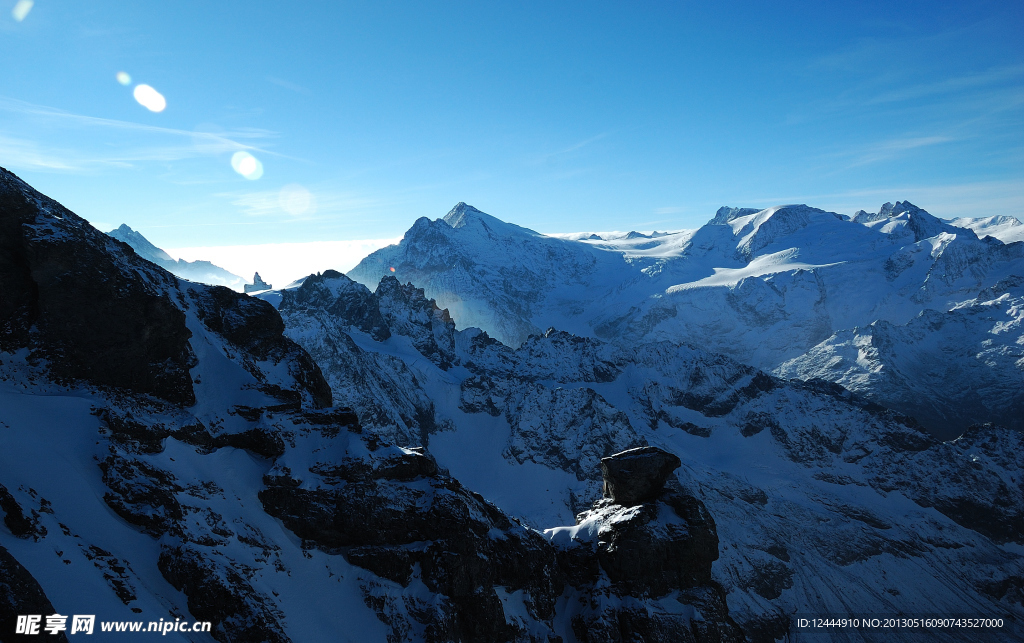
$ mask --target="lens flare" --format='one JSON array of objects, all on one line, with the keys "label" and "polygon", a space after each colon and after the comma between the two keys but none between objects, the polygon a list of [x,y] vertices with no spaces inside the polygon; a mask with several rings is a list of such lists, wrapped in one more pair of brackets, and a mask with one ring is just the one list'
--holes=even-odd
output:
[{"label": "lens flare", "polygon": [[149,85],[141,84],[135,87],[133,94],[137,102],[148,109],[153,112],[162,112],[166,107],[166,98]]},{"label": "lens flare", "polygon": [[390,272],[394,273],[397,270],[393,267],[391,267],[389,268]]},{"label": "lens flare", "polygon": [[239,151],[234,153],[231,159],[231,164],[234,170],[246,179],[253,180],[259,179],[263,174],[263,167],[260,161],[249,153],[244,151]]},{"label": "lens flare", "polygon": [[33,0],[19,0],[12,10],[12,17],[19,22],[23,21],[32,9],[34,4]]},{"label": "lens flare", "polygon": [[116,75],[117,82],[125,87],[131,83],[131,76],[127,73],[123,71],[119,71]]},{"label": "lens flare", "polygon": [[313,196],[307,189],[300,185],[296,184],[290,184],[283,187],[278,194],[279,206],[289,214],[295,216],[305,214],[315,209],[315,205]]}]

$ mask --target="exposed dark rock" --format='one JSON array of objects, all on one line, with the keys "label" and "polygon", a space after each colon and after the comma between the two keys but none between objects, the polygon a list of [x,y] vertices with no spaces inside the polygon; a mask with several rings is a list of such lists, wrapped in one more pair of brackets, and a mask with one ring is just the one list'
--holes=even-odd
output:
[{"label": "exposed dark rock", "polygon": [[671,473],[682,464],[677,456],[657,447],[647,446],[632,449],[602,458],[601,463],[604,496],[621,505],[630,506],[655,498],[662,490]]},{"label": "exposed dark rock", "polygon": [[0,631],[4,640],[13,640],[18,615],[38,615],[43,616],[39,629],[39,634],[48,641],[68,642],[67,636],[62,632],[55,636],[48,635],[43,629],[45,625],[45,616],[56,613],[55,609],[36,580],[4,547],[0,546]]},{"label": "exposed dark rock", "polygon": [[130,459],[117,454],[107,457],[99,466],[103,473],[103,482],[111,491],[104,495],[104,501],[119,515],[131,524],[141,527],[144,532],[156,537],[168,532],[177,533],[180,529],[177,523],[183,518],[183,512],[173,493],[181,491],[171,474],[151,466],[138,459]]},{"label": "exposed dark rock", "polygon": [[[97,385],[119,387],[190,406],[195,401],[188,370],[194,359],[188,343],[191,334],[185,325],[185,316],[155,284],[174,285],[177,278],[138,257],[128,246],[108,237],[59,204],[37,192],[9,172],[0,168],[0,292],[0,349],[9,351],[28,346],[34,356],[45,359],[52,375],[59,380],[85,380]],[[141,280],[135,269],[149,275]]]},{"label": "exposed dark rock", "polygon": [[[260,361],[269,360],[276,364],[288,358],[292,375],[310,395],[312,404],[318,408],[330,407],[332,402],[331,390],[319,368],[309,355],[296,344],[284,336],[284,323],[275,309],[267,302],[241,294],[221,286],[189,288],[196,305],[197,314],[207,327]],[[256,379],[262,381],[264,377],[256,365],[243,360],[243,364]]]},{"label": "exposed dark rock", "polygon": [[440,309],[434,299],[427,299],[422,288],[417,288],[411,284],[401,284],[395,277],[385,276],[380,282],[374,294],[381,314],[392,332],[410,337],[416,349],[425,357],[444,370],[451,368],[457,361],[454,344],[455,325],[446,309]]},{"label": "exposed dark rock", "polygon": [[[583,608],[571,621],[577,641],[610,642],[743,641],[742,632],[729,616],[724,593],[711,578],[711,565],[718,557],[718,539],[713,519],[699,500],[676,489],[663,492],[658,500],[628,507],[620,505],[607,498],[597,501],[592,508],[576,517],[579,533],[573,540],[566,540],[560,529],[548,531],[559,550],[559,563],[569,582],[579,591]],[[650,604],[640,607],[628,600],[664,597],[675,591],[680,606],[673,610],[652,609]],[[607,576],[610,586],[601,581],[601,571]]]},{"label": "exposed dark rock", "polygon": [[[279,519],[300,538],[329,553],[345,553],[349,561],[405,587],[415,574],[437,598],[432,606],[413,609],[411,615],[424,629],[426,641],[526,641],[507,620],[496,587],[507,592],[524,591],[532,618],[549,622],[562,587],[554,551],[540,534],[524,528],[438,470],[433,458],[420,451],[378,444],[366,458],[349,458],[339,463],[324,463],[310,468],[309,477],[300,483],[288,472],[277,469],[264,478],[268,487],[258,494],[266,511]],[[393,610],[390,599],[368,587],[367,600],[397,632],[409,624]]]},{"label": "exposed dark rock", "polygon": [[474,413],[485,412],[494,417],[501,415],[501,411],[495,404],[492,395],[494,384],[490,377],[486,375],[474,375],[464,379],[461,385],[460,409],[468,413]]},{"label": "exposed dark rock", "polygon": [[24,537],[35,536],[45,534],[45,530],[40,532],[38,525],[38,521],[25,515],[21,507],[16,500],[4,486],[0,484],[0,508],[5,512],[4,523],[14,536]]},{"label": "exposed dark rock", "polygon": [[159,557],[158,566],[165,579],[174,587],[186,595],[189,612],[198,620],[212,622],[212,636],[223,643],[246,642],[289,643],[278,620],[278,616],[268,600],[253,589],[246,580],[229,566],[219,564],[201,551],[187,546],[173,548],[164,546]]}]

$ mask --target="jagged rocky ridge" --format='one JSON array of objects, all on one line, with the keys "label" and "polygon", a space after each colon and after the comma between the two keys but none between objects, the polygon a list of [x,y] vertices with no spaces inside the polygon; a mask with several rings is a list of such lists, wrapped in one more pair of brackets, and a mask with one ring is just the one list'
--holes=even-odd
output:
[{"label": "jagged rocky ridge", "polygon": [[[716,524],[721,546],[711,577],[725,590],[730,613],[750,640],[769,641],[792,632],[791,614],[920,614],[963,613],[998,614],[1017,624],[1024,615],[1022,540],[1024,517],[1021,433],[991,426],[974,426],[956,441],[940,442],[910,418],[860,398],[842,387],[825,381],[786,381],[722,356],[670,341],[618,345],[554,330],[531,337],[514,350],[477,329],[451,330],[446,314],[416,289],[403,287],[420,298],[399,316],[391,298],[387,314],[417,325],[397,333],[389,327],[374,294],[336,272],[308,278],[309,285],[281,296],[288,334],[315,354],[343,403],[409,415],[401,406],[411,398],[431,401],[435,431],[409,426],[398,440],[420,440],[444,468],[505,510],[537,528],[571,524],[601,490],[600,461],[609,454],[646,445],[662,448],[683,461],[672,483],[703,502]],[[377,364],[376,378],[405,381],[404,397],[393,403],[388,396],[343,398],[358,382],[346,363]],[[386,298],[401,284],[385,277],[377,291]],[[613,522],[623,509],[593,509]],[[957,632],[937,632],[933,640],[960,640]],[[397,372],[384,373],[389,364],[402,364]],[[900,640],[900,633],[887,632],[885,640]]]},{"label": "jagged rocky ridge", "polygon": [[[332,406],[332,391],[308,353],[284,336],[281,318],[268,303],[224,289],[181,281],[0,169],[0,276],[4,341],[0,355],[0,503],[5,525],[0,530],[0,613],[5,623],[19,613],[96,614],[98,620],[209,620],[217,641],[357,640],[362,641],[618,641],[624,633],[643,631],[651,641],[732,641],[740,639],[710,568],[717,551],[713,519],[694,496],[679,489],[649,492],[635,517],[623,515],[613,498],[597,502],[591,524],[606,520],[625,550],[672,535],[663,546],[676,553],[677,574],[661,565],[651,580],[638,568],[609,582],[606,570],[623,568],[599,548],[568,552],[465,487],[421,447],[403,448],[363,426],[352,410]],[[417,289],[389,282],[371,299],[378,313],[360,323],[377,336],[394,338],[434,369],[453,368],[455,327]],[[391,427],[392,436],[429,434],[435,427]],[[317,300],[313,296],[289,302],[312,312]],[[209,640],[207,636],[173,633],[170,639]],[[343,309],[359,318],[358,295]]]},{"label": "jagged rocky ridge", "polygon": [[[418,219],[399,245],[374,252],[349,273],[352,278],[373,289],[392,266],[400,279],[414,284],[448,310],[461,327],[479,327],[507,345],[516,346],[549,327],[626,345],[660,340],[688,342],[771,372],[790,360],[815,361],[814,348],[834,335],[878,323],[904,325],[926,310],[945,312],[1005,279],[1024,275],[1024,242],[1005,243],[983,232],[1013,228],[1006,222],[943,221],[908,202],[885,203],[877,213],[858,212],[853,219],[800,204],[765,209],[723,208],[701,229],[649,236],[633,234],[613,239],[548,237],[501,221],[462,203],[441,220]],[[921,414],[921,421],[939,437],[956,437],[969,423],[940,409]],[[900,405],[922,392],[910,387],[876,398],[874,387],[859,390],[879,403],[893,403],[902,413],[921,412],[920,405]],[[974,410],[999,408],[1004,396],[969,381],[970,395],[983,401]],[[1020,379],[1024,366],[1011,362],[991,368],[991,378]],[[1002,421],[1000,414],[982,414],[971,421]],[[803,369],[831,372],[825,363],[812,363]],[[941,384],[948,389],[965,383],[956,377]],[[984,333],[970,337],[971,342],[984,342]]]}]

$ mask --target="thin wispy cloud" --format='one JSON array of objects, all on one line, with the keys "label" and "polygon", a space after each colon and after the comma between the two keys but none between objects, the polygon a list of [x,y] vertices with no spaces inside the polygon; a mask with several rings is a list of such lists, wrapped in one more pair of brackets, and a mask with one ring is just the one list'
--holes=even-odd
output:
[{"label": "thin wispy cloud", "polygon": [[874,163],[890,161],[901,157],[910,151],[950,142],[956,139],[946,136],[922,136],[918,137],[899,138],[887,140],[875,143],[859,149],[852,150],[850,154],[854,157],[853,161],[846,165],[846,169],[867,165]]},{"label": "thin wispy cloud", "polygon": [[[275,132],[254,128],[241,128],[219,132],[186,130],[85,115],[0,96],[0,111],[10,115],[0,121],[0,149],[5,163],[13,167],[71,172],[89,172],[105,168],[130,167],[137,163],[174,161],[226,154],[242,150],[251,151],[267,156],[288,157],[260,145],[278,137]],[[69,130],[72,134],[60,137],[61,143],[53,143],[59,130]],[[24,137],[25,131],[36,135],[33,139]],[[75,141],[75,146],[68,146],[65,141]]]},{"label": "thin wispy cloud", "polygon": [[[320,220],[361,215],[374,210],[394,205],[394,201],[340,191],[332,188],[297,186],[293,184],[279,189],[218,193],[213,196],[227,201],[242,215],[252,218],[292,221]],[[308,203],[304,203],[300,200],[297,207],[295,195],[304,189],[310,197]]]},{"label": "thin wispy cloud", "polygon": [[271,83],[280,87],[305,95],[312,95],[312,91],[305,87],[286,80],[271,76],[266,76],[266,80]]},{"label": "thin wispy cloud", "polygon": [[979,73],[956,76],[929,83],[921,83],[885,92],[866,100],[865,105],[891,103],[947,94],[958,93],[967,90],[989,87],[993,85],[1016,80],[1019,85],[1024,79],[1024,65],[1016,65],[995,68]]},{"label": "thin wispy cloud", "polygon": [[0,110],[8,112],[48,118],[84,126],[97,127],[127,131],[160,134],[191,139],[197,137],[203,140],[228,146],[232,149],[258,150],[265,153],[274,153],[241,141],[265,140],[278,137],[275,132],[253,128],[236,129],[221,134],[163,127],[127,121],[77,114],[51,107],[39,105],[16,99],[0,96]]},{"label": "thin wispy cloud", "polygon": [[605,132],[588,138],[553,152],[545,153],[537,156],[530,160],[529,164],[542,164],[571,154],[595,142],[607,137],[609,133]]},{"label": "thin wispy cloud", "polygon": [[85,170],[86,166],[71,159],[71,154],[65,150],[49,150],[41,149],[39,145],[32,141],[0,135],[0,160],[6,165],[11,167],[37,170],[68,171],[72,172]]}]

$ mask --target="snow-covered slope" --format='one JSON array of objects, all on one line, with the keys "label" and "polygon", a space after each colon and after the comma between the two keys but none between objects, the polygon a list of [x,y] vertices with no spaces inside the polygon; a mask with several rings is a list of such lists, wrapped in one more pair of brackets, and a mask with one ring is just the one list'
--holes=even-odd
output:
[{"label": "snow-covered slope", "polygon": [[839,332],[801,356],[782,364],[777,371],[781,376],[804,379],[817,378],[834,382],[889,407],[912,415],[947,438],[954,438],[980,418],[1017,430],[1024,429],[1024,278],[1014,275],[945,312],[926,310],[906,324],[898,326],[881,320],[868,326]]},{"label": "snow-covered slope", "polygon": [[991,236],[1005,243],[1024,241],[1024,226],[1018,218],[1002,215],[988,217],[974,218],[957,218],[949,221],[950,225],[973,230],[980,238]]},{"label": "snow-covered slope", "polygon": [[[513,349],[472,328],[452,333],[450,366],[418,353],[413,335],[423,338],[443,313],[421,316],[417,332],[381,328],[371,293],[337,273],[314,278],[323,297],[314,307],[286,312],[287,334],[314,353],[338,392],[353,388],[343,383],[351,351],[337,349],[346,334],[360,349],[360,360],[370,353],[401,361],[406,399],[421,396],[432,401],[436,432],[424,436],[427,448],[443,467],[504,510],[549,533],[556,544],[565,544],[566,534],[587,538],[619,519],[619,509],[584,512],[601,487],[600,458],[641,445],[657,445],[681,458],[675,483],[702,501],[715,522],[721,551],[711,573],[725,591],[730,612],[751,640],[764,641],[798,633],[792,615],[964,614],[997,615],[1014,624],[1001,631],[972,632],[973,639],[997,641],[1024,635],[1020,577],[1024,574],[1024,445],[1019,432],[978,425],[953,442],[939,442],[907,418],[857,397],[835,384],[787,382],[717,354],[672,342],[610,343],[551,330]],[[921,632],[847,631],[845,641],[920,640]],[[375,393],[351,400],[352,405],[393,406],[399,415],[403,406]],[[931,630],[928,640],[963,641],[961,630]],[[410,310],[433,309],[433,303],[408,298]],[[378,291],[386,296],[396,285],[383,282]]]},{"label": "snow-covered slope", "polygon": [[155,246],[140,233],[132,229],[126,223],[106,234],[127,244],[140,256],[162,267],[181,278],[200,283],[225,286],[240,292],[247,283],[245,279],[207,261],[199,260],[190,262],[181,259],[175,260],[163,250]]}]

